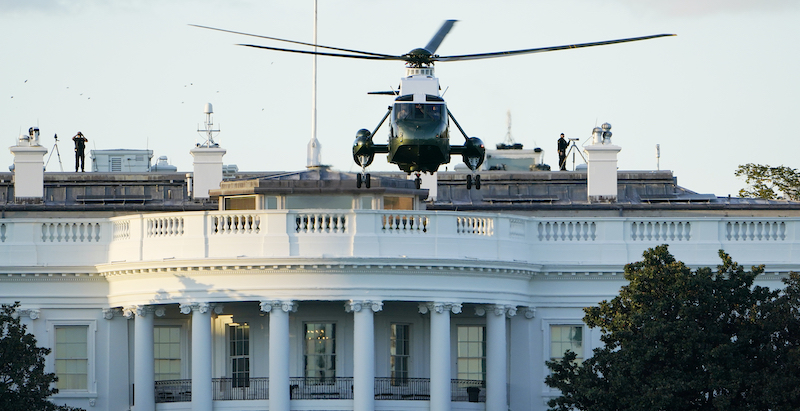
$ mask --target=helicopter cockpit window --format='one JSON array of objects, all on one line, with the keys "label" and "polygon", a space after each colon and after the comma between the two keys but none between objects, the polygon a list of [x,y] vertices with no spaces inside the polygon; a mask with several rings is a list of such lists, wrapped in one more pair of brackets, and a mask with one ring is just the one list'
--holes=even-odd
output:
[{"label": "helicopter cockpit window", "polygon": [[395,120],[408,120],[431,121],[440,121],[442,118],[442,112],[445,106],[441,104],[402,103],[396,103],[393,110]]}]

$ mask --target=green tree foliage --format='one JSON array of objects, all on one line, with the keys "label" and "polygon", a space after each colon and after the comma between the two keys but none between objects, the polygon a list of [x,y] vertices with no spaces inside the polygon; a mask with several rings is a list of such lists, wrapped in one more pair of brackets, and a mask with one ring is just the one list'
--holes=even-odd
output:
[{"label": "green tree foliage", "polygon": [[800,200],[800,172],[794,169],[785,166],[771,167],[768,165],[764,165],[748,163],[744,165],[740,165],[735,172],[736,177],[745,177],[745,180],[749,187],[738,192],[741,197],[772,199],[784,198],[797,201]]},{"label": "green tree foliage", "polygon": [[76,411],[80,409],[64,406],[58,406],[46,399],[59,391],[52,385],[58,380],[54,373],[45,373],[45,356],[50,353],[50,349],[36,346],[37,342],[34,336],[26,331],[26,326],[21,323],[17,313],[19,302],[9,305],[3,303],[0,307],[0,411],[50,411],[54,410],[63,411]]},{"label": "green tree foliage", "polygon": [[629,282],[614,299],[586,309],[584,320],[588,326],[600,328],[604,347],[595,349],[592,356],[579,365],[574,364],[575,354],[570,352],[561,360],[546,363],[553,373],[545,379],[549,386],[561,390],[562,395],[549,401],[550,410],[564,411],[571,410],[615,411],[628,410],[800,410],[800,276],[793,272],[785,281],[785,289],[773,290],[753,285],[754,279],[763,272],[763,266],[746,271],[721,250],[722,263],[715,272],[706,267],[693,271],[672,256],[665,245],[645,251],[643,261],[625,265],[625,277]]}]

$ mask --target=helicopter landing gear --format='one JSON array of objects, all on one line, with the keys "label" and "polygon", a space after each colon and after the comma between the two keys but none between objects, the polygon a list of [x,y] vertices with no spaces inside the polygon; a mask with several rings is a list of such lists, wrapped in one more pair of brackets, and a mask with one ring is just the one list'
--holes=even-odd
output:
[{"label": "helicopter landing gear", "polygon": [[357,188],[361,188],[363,184],[368,190],[371,186],[371,175],[368,173],[361,173],[357,174]]},{"label": "helicopter landing gear", "polygon": [[475,189],[479,190],[481,186],[481,184],[480,175],[475,175],[474,177],[471,175],[467,175],[466,180],[466,187],[469,191],[470,190],[474,183]]},{"label": "helicopter landing gear", "polygon": [[416,173],[415,183],[415,187],[416,189],[420,189],[421,187],[421,178],[420,173]]}]

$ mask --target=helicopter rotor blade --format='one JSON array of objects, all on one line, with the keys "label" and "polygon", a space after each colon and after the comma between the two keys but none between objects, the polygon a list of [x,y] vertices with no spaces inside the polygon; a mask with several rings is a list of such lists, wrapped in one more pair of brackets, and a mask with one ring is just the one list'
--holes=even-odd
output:
[{"label": "helicopter rotor blade", "polygon": [[250,47],[278,51],[295,53],[316,55],[338,57],[373,60],[393,60],[406,61],[406,57],[402,56],[378,55],[368,55],[346,54],[335,53],[319,52],[303,50],[298,50],[281,48],[249,44],[237,44],[240,46]]},{"label": "helicopter rotor blade", "polygon": [[[389,55],[364,51],[346,49],[303,42],[260,35],[249,33],[204,26],[201,25],[189,24],[191,26],[206,29],[229,33],[248,36],[289,43],[327,49],[350,53],[381,57],[396,57]],[[283,49],[274,49],[280,51],[288,51]]]},{"label": "helicopter rotor blade", "polygon": [[670,36],[676,36],[676,34],[660,34],[640,37],[604,41],[557,46],[498,52],[476,54],[452,56],[432,56],[430,60],[439,62],[456,61],[485,59],[511,56],[525,54],[529,54],[545,52],[589,47],[607,45],[651,39]]},{"label": "helicopter rotor blade", "polygon": [[437,32],[429,42],[424,48],[432,54],[434,54],[457,20],[446,20]]}]

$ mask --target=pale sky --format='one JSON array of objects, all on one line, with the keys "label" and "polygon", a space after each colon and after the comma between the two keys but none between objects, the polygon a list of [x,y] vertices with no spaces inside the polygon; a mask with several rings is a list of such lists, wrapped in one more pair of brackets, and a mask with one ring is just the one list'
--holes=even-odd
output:
[{"label": "pale sky", "polygon": [[[633,43],[479,61],[439,63],[435,69],[450,109],[468,134],[482,138],[489,147],[504,141],[507,111],[511,112],[513,138],[527,148],[540,147],[546,151],[545,163],[556,165],[556,140],[561,132],[585,142],[596,124],[612,123],[613,143],[622,147],[618,162],[621,170],[656,170],[656,143],[661,147],[660,168],[672,170],[680,185],[700,193],[735,194],[745,183],[733,175],[737,165],[751,162],[797,168],[798,142],[794,120],[800,110],[800,2],[791,0],[647,0],[459,1],[319,0],[318,43],[326,45],[397,55],[425,45],[446,18],[459,20],[437,52],[444,56],[571,44],[666,33],[679,36]],[[309,42],[313,41],[313,0],[272,1],[260,0],[0,0],[0,138],[9,147],[31,126],[39,125],[43,144],[51,150],[57,132],[64,170],[71,171],[74,163],[71,138],[78,130],[86,134],[89,149],[152,148],[155,158],[164,155],[181,171],[192,171],[190,149],[203,138],[195,131],[203,127],[205,103],[214,104],[214,124],[222,130],[215,140],[228,151],[223,161],[245,171],[301,170],[306,166],[306,147],[311,135],[311,57],[235,46],[242,42],[286,47],[280,43],[195,28],[190,23]],[[374,129],[393,99],[388,96],[373,96],[366,93],[396,88],[404,71],[403,62],[318,58],[318,130],[323,162],[343,171],[357,171],[350,150],[358,128]],[[382,157],[376,159],[370,170],[397,170]],[[9,150],[0,150],[0,168],[13,163]],[[375,139],[384,143],[388,131],[385,124]],[[59,171],[55,156],[47,171]],[[464,141],[453,127],[454,144]],[[461,160],[454,156],[450,169]]]}]

